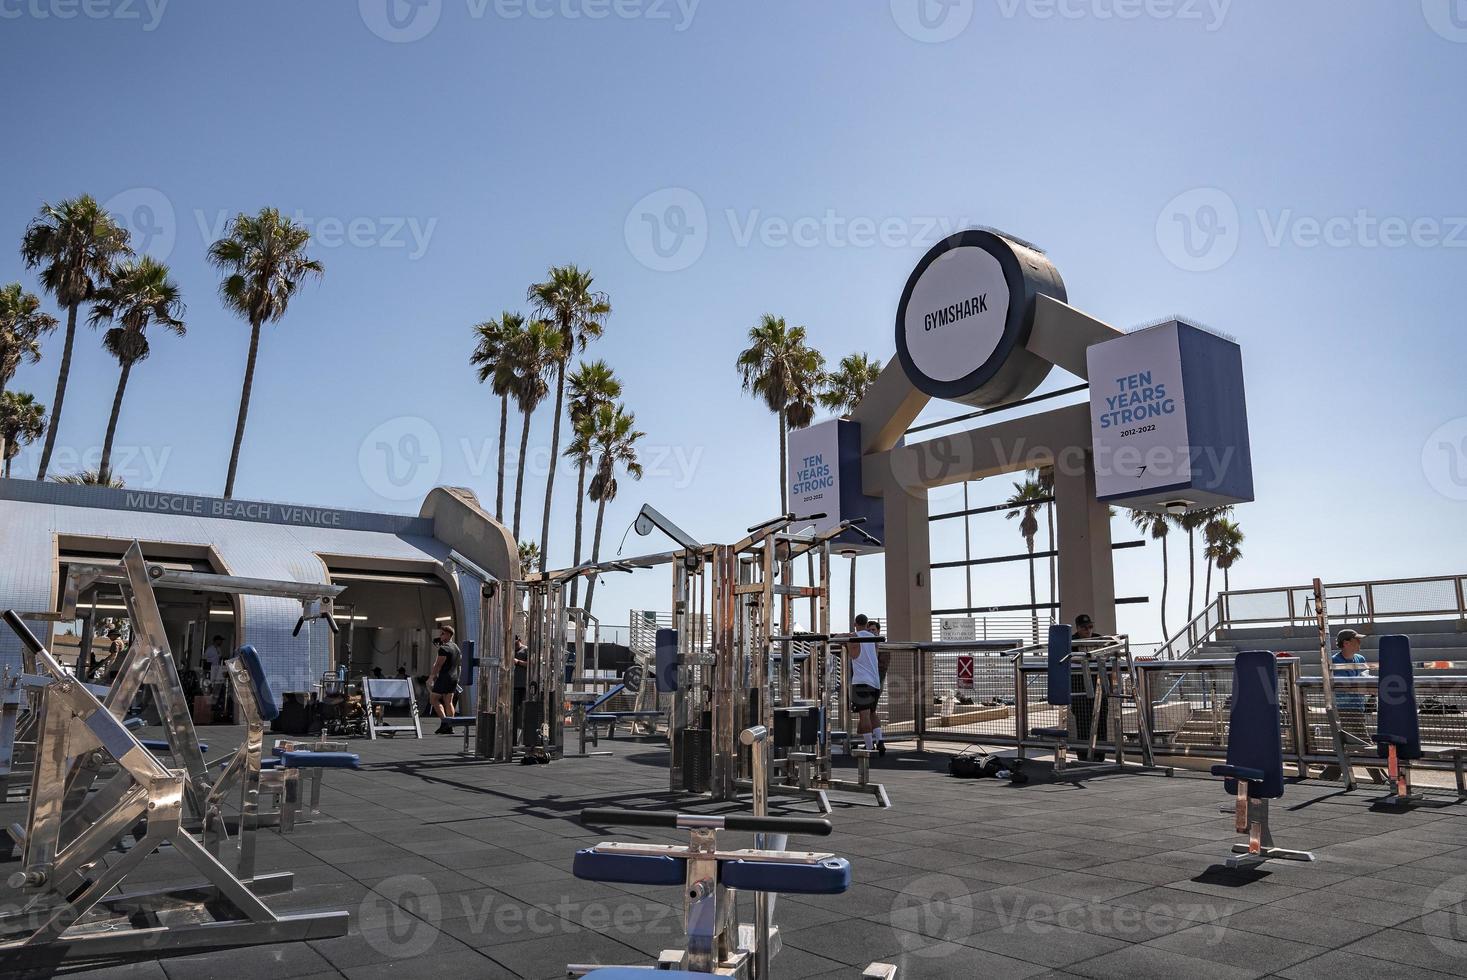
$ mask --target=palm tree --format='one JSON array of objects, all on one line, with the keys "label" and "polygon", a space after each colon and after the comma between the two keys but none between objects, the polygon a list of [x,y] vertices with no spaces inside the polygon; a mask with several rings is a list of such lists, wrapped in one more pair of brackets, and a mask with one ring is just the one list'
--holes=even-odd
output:
[{"label": "palm tree", "polygon": [[[824,388],[818,395],[819,402],[827,409],[843,417],[848,417],[862,401],[871,386],[879,376],[882,369],[882,361],[870,359],[864,352],[857,352],[842,358],[836,370],[826,376]],[[853,631],[856,613],[856,568],[857,554],[853,549],[849,554],[850,565],[849,600],[849,617]]]},{"label": "palm tree", "polygon": [[517,540],[520,534],[524,483],[531,418],[534,411],[548,394],[548,378],[561,360],[562,336],[554,326],[546,321],[536,319],[512,339],[508,353],[513,367],[513,384],[512,393],[523,420],[517,471],[512,531]]},{"label": "palm tree", "polygon": [[1188,607],[1187,622],[1191,622],[1195,615],[1195,532],[1207,522],[1209,513],[1204,509],[1189,511],[1174,518],[1176,525],[1187,533],[1188,543]]},{"label": "palm tree", "polygon": [[[635,429],[635,416],[621,405],[602,404],[591,414],[581,419],[576,436],[586,438],[596,455],[596,470],[589,484],[589,497],[598,504],[591,556],[592,563],[598,562],[606,504],[617,495],[616,471],[619,465],[635,480],[640,480],[643,471],[637,456],[636,444],[646,434]],[[597,579],[594,573],[588,579],[585,611],[590,614]]]},{"label": "palm tree", "polygon": [[1167,544],[1171,521],[1166,514],[1132,510],[1130,516],[1133,524],[1140,532],[1149,536],[1151,540],[1160,541],[1161,547],[1163,574],[1161,606],[1160,610],[1163,641],[1171,639],[1167,625],[1167,608],[1169,577],[1169,561]]},{"label": "palm tree", "polygon": [[515,375],[513,363],[508,353],[516,337],[523,332],[525,321],[521,314],[504,311],[498,320],[486,321],[475,326],[476,346],[470,362],[478,367],[478,380],[482,383],[489,382],[494,395],[500,399],[498,474],[496,490],[496,519],[503,523],[504,513],[505,464],[509,402],[514,386]]},{"label": "palm tree", "polygon": [[55,204],[44,204],[25,232],[20,252],[28,269],[43,266],[40,276],[41,284],[67,312],[67,324],[56,389],[37,475],[38,480],[45,480],[54,449],[69,377],[78,313],[81,304],[92,300],[115,259],[130,253],[128,233],[89,194]]},{"label": "palm tree", "polygon": [[112,271],[106,284],[100,289],[89,320],[94,326],[103,322],[116,323],[104,336],[104,346],[119,362],[121,370],[104,441],[98,473],[99,483],[110,485],[112,448],[124,395],[133,366],[148,357],[151,349],[145,333],[150,325],[162,326],[182,337],[187,329],[180,318],[185,310],[178,285],[171,279],[169,267],[147,256],[124,263]]},{"label": "palm tree", "polygon": [[58,484],[88,486],[103,486],[116,489],[121,489],[125,487],[124,481],[115,477],[109,477],[105,481],[97,470],[86,470],[79,473],[66,475],[54,478],[53,482]]},{"label": "palm tree", "polygon": [[[600,405],[613,403],[622,395],[622,385],[608,364],[602,360],[581,363],[567,378],[570,392],[569,417],[572,428],[572,444],[567,449],[565,455],[577,464],[578,474],[573,561],[573,566],[580,566],[582,557],[584,501],[586,493],[587,472],[593,461],[589,445],[577,435],[577,423],[582,419],[593,414]],[[570,605],[574,609],[578,604],[580,577],[572,579]]]},{"label": "palm tree", "polygon": [[1211,581],[1215,558],[1213,546],[1222,532],[1222,524],[1231,516],[1232,506],[1220,506],[1205,510],[1206,521],[1203,527],[1204,553],[1206,568],[1204,595],[1204,607],[1211,604]]},{"label": "palm tree", "polygon": [[24,446],[43,436],[46,426],[45,407],[37,402],[32,394],[24,392],[6,391],[0,394],[0,441],[4,447],[3,473],[5,478],[10,478],[12,461]]},{"label": "palm tree", "polygon": [[20,364],[25,361],[39,362],[41,354],[39,338],[53,331],[58,325],[56,318],[39,311],[40,300],[34,295],[24,291],[18,282],[0,288],[0,396],[4,393]]},{"label": "palm tree", "polygon": [[1243,556],[1241,549],[1245,536],[1237,522],[1227,519],[1220,521],[1215,543],[1209,546],[1214,553],[1213,557],[1224,578],[1224,592],[1230,591],[1229,571]]},{"label": "palm tree", "polygon": [[868,355],[861,351],[841,358],[836,370],[826,376],[824,388],[819,394],[819,401],[825,408],[842,416],[849,416],[864,398],[871,385],[875,383],[882,370],[882,361],[870,359]]},{"label": "palm tree", "polygon": [[521,569],[527,569],[531,567],[538,561],[540,552],[539,546],[536,543],[527,541],[518,543],[518,551]]},{"label": "palm tree", "polygon": [[209,261],[226,273],[219,292],[226,306],[250,323],[251,335],[224,495],[225,499],[233,496],[242,442],[247,420],[262,325],[283,319],[291,300],[306,280],[323,276],[324,266],[305,252],[311,236],[307,229],[282,216],[276,208],[264,208],[256,215],[237,214],[228,237],[215,242],[208,250]]},{"label": "palm tree", "polygon": [[1039,624],[1036,581],[1034,561],[1035,537],[1038,531],[1037,511],[1046,494],[1038,482],[1027,478],[1023,483],[1014,483],[1014,494],[1003,504],[1008,510],[1006,519],[1020,518],[1020,532],[1025,541],[1029,555],[1029,576],[1034,642],[1038,642]]},{"label": "palm tree", "polygon": [[779,429],[779,475],[782,512],[788,513],[787,435],[790,429],[806,426],[812,417],[815,398],[824,381],[824,358],[807,344],[805,327],[788,327],[783,318],[765,314],[758,325],[749,331],[749,346],[739,354],[736,365],[741,375],[743,389],[761,399],[769,410],[777,414]]},{"label": "palm tree", "polygon": [[560,449],[561,418],[563,414],[567,363],[573,351],[584,351],[590,339],[600,337],[611,310],[608,295],[592,290],[593,276],[573,265],[550,268],[547,281],[530,286],[527,297],[539,315],[553,324],[560,334],[562,341],[559,360],[556,364],[556,394],[552,433],[551,462],[546,484],[539,571],[546,570],[555,476]]}]

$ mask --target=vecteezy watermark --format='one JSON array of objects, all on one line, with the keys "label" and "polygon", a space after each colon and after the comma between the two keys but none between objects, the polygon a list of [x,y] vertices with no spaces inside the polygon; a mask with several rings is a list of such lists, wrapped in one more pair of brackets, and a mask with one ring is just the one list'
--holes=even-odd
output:
[{"label": "vecteezy watermark", "polygon": [[1421,458],[1423,471],[1430,485],[1439,493],[1451,500],[1467,501],[1467,416],[1453,419],[1439,426],[1427,439],[1423,446]]},{"label": "vecteezy watermark", "polygon": [[417,417],[399,417],[385,421],[369,432],[360,444],[358,456],[359,471],[365,483],[373,492],[387,500],[402,501],[422,499],[436,486],[443,467],[442,441],[436,428],[427,420]]},{"label": "vecteezy watermark", "polygon": [[679,915],[670,907],[649,901],[641,902],[631,895],[613,904],[600,901],[576,901],[566,894],[555,902],[524,905],[506,900],[492,893],[480,895],[461,893],[455,896],[463,919],[471,936],[491,934],[502,937],[572,934],[585,931],[614,936],[673,936],[681,933],[682,925]]},{"label": "vecteezy watermark", "polygon": [[[173,451],[173,446],[114,444],[109,462],[109,475],[129,489],[155,489],[162,485]],[[96,473],[101,466],[102,445],[80,446],[59,443],[54,447],[47,476],[59,477]],[[24,447],[11,463],[15,472],[30,472],[39,465],[42,442],[38,441]]]},{"label": "vecteezy watermark", "polygon": [[1422,249],[1467,248],[1467,216],[1382,215],[1365,208],[1334,215],[1303,214],[1292,208],[1254,210],[1246,222],[1234,198],[1216,187],[1194,189],[1176,196],[1163,207],[1156,222],[1156,238],[1162,254],[1177,267],[1194,273],[1218,270],[1236,255],[1246,227],[1256,220],[1262,244],[1271,249]]},{"label": "vecteezy watermark", "polygon": [[1428,24],[1434,32],[1446,40],[1456,43],[1467,43],[1467,0],[1421,0],[1422,12]]},{"label": "vecteezy watermark", "polygon": [[394,960],[416,958],[428,953],[437,941],[442,920],[442,901],[435,886],[426,878],[416,875],[403,875],[389,878],[375,885],[364,898],[359,908],[358,922],[361,935],[374,950]]},{"label": "vecteezy watermark", "polygon": [[1163,255],[1180,269],[1193,272],[1213,271],[1225,265],[1237,252],[1241,234],[1240,217],[1235,201],[1221,189],[1208,187],[1190,190],[1176,196],[1163,208],[1157,219],[1155,231],[1157,241]]},{"label": "vecteezy watermark", "polygon": [[1457,958],[1467,958],[1467,876],[1455,876],[1435,888],[1425,901],[1421,925],[1430,942],[1440,951]]},{"label": "vecteezy watermark", "polygon": [[897,25],[906,35],[919,42],[935,44],[952,40],[962,34],[969,26],[974,16],[976,0],[890,0],[891,13]]},{"label": "vecteezy watermark", "polygon": [[138,23],[144,32],[152,32],[160,26],[170,0],[0,0],[0,19],[11,20],[27,19],[71,21],[79,18],[96,21],[109,20]]},{"label": "vecteezy watermark", "polygon": [[[462,0],[467,18],[473,22],[491,18],[504,21],[535,20],[599,21],[614,18],[620,20],[640,20],[671,24],[673,31],[681,33],[691,26],[701,0]],[[374,35],[392,43],[411,43],[425,38],[435,30],[444,17],[446,0],[358,0],[361,20]],[[458,4],[453,4],[448,11],[451,16]]]},{"label": "vecteezy watermark", "polygon": [[625,239],[633,257],[645,267],[657,272],[675,272],[687,269],[701,258],[709,240],[709,224],[707,212],[702,200],[696,193],[685,188],[666,188],[647,195],[633,205],[626,218],[624,229]]},{"label": "vecteezy watermark", "polygon": [[1079,931],[1121,938],[1176,930],[1178,922],[1183,927],[1209,925],[1211,930],[1206,940],[1209,946],[1223,941],[1228,928],[1223,921],[1238,908],[1233,902],[1219,905],[1209,902],[1158,902],[1146,906],[1108,905],[1057,899],[1052,903],[1019,895],[1007,901],[1001,893],[982,896],[999,919],[999,928],[1006,933],[1022,931],[1038,938],[1051,935],[1058,930]]},{"label": "vecteezy watermark", "polygon": [[130,245],[135,252],[148,255],[163,263],[171,256],[177,241],[177,217],[172,201],[159,189],[148,187],[140,187],[122,191],[107,200],[103,206],[130,235]]},{"label": "vecteezy watermark", "polygon": [[959,940],[975,932],[975,912],[969,886],[956,877],[936,873],[920,877],[907,884],[892,902],[889,924],[897,933],[907,951],[921,957],[945,956],[946,949],[941,943]]},{"label": "vecteezy watermark", "polygon": [[[487,483],[499,472],[499,444],[489,437],[461,437],[450,446],[433,423],[418,416],[400,416],[383,421],[364,436],[358,448],[359,473],[369,490],[388,501],[422,500],[449,468],[471,481]],[[695,481],[705,454],[705,447],[649,443],[637,445],[643,481],[667,481],[674,490],[685,490]],[[552,455],[551,446],[538,443],[528,447],[522,464],[525,479],[537,481],[546,478],[553,464],[562,478],[576,479],[575,464],[562,455]],[[514,483],[522,468],[517,444],[505,446],[504,469],[507,483]]]},{"label": "vecteezy watermark", "polygon": [[[342,248],[404,250],[407,260],[416,261],[426,255],[439,221],[436,217],[424,219],[410,216],[313,216],[298,210],[286,216],[294,223],[310,231],[312,245],[324,249]],[[197,208],[193,213],[201,238],[209,245],[226,235],[236,212],[220,208],[211,215]]]},{"label": "vecteezy watermark", "polygon": [[688,269],[702,257],[717,232],[736,248],[857,249],[885,248],[900,249],[927,247],[976,223],[962,216],[878,216],[850,214],[829,207],[818,213],[788,215],[767,213],[762,208],[724,208],[718,220],[711,217],[703,198],[683,186],[656,190],[637,201],[629,210],[623,227],[628,250],[639,263],[656,272],[674,272]]},{"label": "vecteezy watermark", "polygon": [[1206,32],[1215,32],[1223,26],[1234,0],[993,0],[1003,18],[1011,20],[1022,15],[1037,20],[1080,20],[1113,21],[1161,20],[1200,24]]}]

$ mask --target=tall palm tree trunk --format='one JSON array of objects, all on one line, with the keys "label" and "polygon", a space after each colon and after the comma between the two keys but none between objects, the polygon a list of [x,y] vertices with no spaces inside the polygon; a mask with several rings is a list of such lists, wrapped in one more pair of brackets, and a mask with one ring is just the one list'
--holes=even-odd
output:
[{"label": "tall palm tree trunk", "polygon": [[51,408],[51,413],[36,479],[44,483],[53,453],[61,416],[72,357],[79,304],[74,302],[68,306],[67,324],[56,389]]},{"label": "tall palm tree trunk", "polygon": [[261,322],[251,321],[251,337],[245,374],[241,394],[236,427],[224,494],[225,500],[233,497],[240,454],[247,420],[259,345],[261,329]]},{"label": "tall palm tree trunk", "polygon": [[547,568],[549,545],[549,533],[552,515],[553,491],[559,456],[559,443],[563,410],[566,368],[566,362],[563,358],[557,365],[557,383],[555,411],[552,429],[552,444],[546,486],[540,545],[539,570],[543,573]]},{"label": "tall palm tree trunk", "polygon": [[1207,557],[1204,596],[1204,608],[1210,605],[1211,595],[1211,581],[1213,569],[1213,558]]},{"label": "tall palm tree trunk", "polygon": [[506,457],[507,423],[509,397],[507,393],[501,396],[501,409],[499,431],[498,464],[499,462],[496,495],[496,518],[502,525],[504,517],[505,465]]},{"label": "tall palm tree trunk", "polygon": [[789,513],[788,484],[786,412],[782,407],[778,413],[779,439],[779,473],[781,500],[781,513]]},{"label": "tall palm tree trunk", "polygon": [[1194,617],[1195,583],[1195,544],[1194,531],[1188,530],[1188,611],[1187,620],[1189,624]]},{"label": "tall palm tree trunk", "polygon": [[111,474],[111,458],[115,435],[125,392],[128,382],[132,365],[131,362],[125,362],[122,366],[106,433],[98,473],[99,483],[104,486],[109,485]]},{"label": "tall palm tree trunk", "polygon": [[532,411],[524,411],[519,457],[518,461],[512,532],[516,540],[520,542],[520,533],[524,480]]},{"label": "tall palm tree trunk", "polygon": [[[598,503],[591,557],[593,563],[598,562],[606,501],[604,496]],[[594,593],[598,578],[594,575],[588,576],[587,593],[585,608],[588,617],[592,608]]]},{"label": "tall palm tree trunk", "polygon": [[[573,554],[573,567],[577,567],[581,564],[583,537],[583,523],[586,475],[586,467],[584,461],[578,465],[578,476]],[[580,576],[572,578],[570,608],[578,608]]]},{"label": "tall palm tree trunk", "polygon": [[1167,609],[1169,585],[1169,562],[1167,537],[1163,536],[1161,541],[1163,564],[1162,598],[1161,605],[1161,622],[1164,642],[1171,639],[1167,623]]},{"label": "tall palm tree trunk", "polygon": [[1036,574],[1034,556],[1034,545],[1033,538],[1028,538],[1027,543],[1029,555],[1028,560],[1033,642],[1039,643],[1039,615],[1037,605],[1037,597]]}]

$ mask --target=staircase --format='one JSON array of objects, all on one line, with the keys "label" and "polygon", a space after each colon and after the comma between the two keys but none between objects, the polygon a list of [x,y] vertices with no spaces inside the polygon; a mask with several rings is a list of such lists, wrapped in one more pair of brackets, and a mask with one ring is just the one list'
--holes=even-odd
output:
[{"label": "staircase", "polygon": [[[1432,670],[1432,676],[1467,677],[1467,626],[1450,620],[1403,620],[1387,622],[1331,625],[1331,649],[1333,653],[1333,633],[1347,626],[1362,633],[1362,653],[1372,665],[1378,662],[1379,636],[1391,634],[1404,634],[1410,638],[1413,662],[1436,661],[1453,663],[1452,667]],[[1244,650],[1265,650],[1299,656],[1302,675],[1309,677],[1320,676],[1318,627],[1310,626],[1243,627],[1229,626],[1219,629],[1213,638],[1194,648],[1188,659],[1227,659]]]}]

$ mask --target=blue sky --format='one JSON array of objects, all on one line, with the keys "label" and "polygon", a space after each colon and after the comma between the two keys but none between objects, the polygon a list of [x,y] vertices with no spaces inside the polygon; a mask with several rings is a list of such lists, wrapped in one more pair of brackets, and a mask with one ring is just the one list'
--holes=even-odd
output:
[{"label": "blue sky", "polygon": [[[1237,337],[1245,353],[1258,499],[1239,513],[1248,538],[1235,587],[1461,571],[1467,458],[1460,287],[1467,257],[1462,91],[1467,90],[1467,4],[1453,0],[1297,0],[920,0],[823,0],[343,0],[222,5],[131,0],[0,0],[0,67],[10,144],[0,196],[0,238],[14,245],[41,202],[88,192],[114,206],[173,269],[189,305],[187,338],[160,337],[134,376],[118,435],[130,484],[204,493],[221,491],[249,331],[221,308],[204,250],[230,214],[271,204],[311,222],[326,272],[265,335],[237,495],[382,510],[412,509],[384,478],[377,443],[416,449],[420,478],[471,486],[492,504],[497,407],[466,366],[472,323],[523,305],[524,290],[555,262],[589,266],[615,310],[595,353],[618,369],[656,467],[609,508],[605,532],[612,552],[638,506],[648,500],[705,540],[725,539],[778,509],[773,419],[740,392],[732,363],[747,330],[766,311],[805,325],[830,360],[856,349],[891,358],[894,310],[907,274],[942,230],[991,224],[1042,245],[1064,274],[1072,304],[1123,328],[1180,313]],[[94,334],[82,332],[59,438],[63,470],[100,445],[116,375]],[[604,619],[666,602],[661,574],[610,580],[597,597]],[[1159,557],[1148,548],[1118,558],[1119,593],[1160,597]],[[982,605],[1024,601],[1028,580],[1017,564],[976,579]],[[986,517],[973,525],[978,554],[1021,550],[1015,523]],[[560,477],[551,558],[568,563],[574,477]],[[60,337],[13,384],[50,402]],[[1121,625],[1148,640],[1160,632],[1154,605],[1126,608]],[[13,247],[0,249],[0,281],[37,286]],[[880,608],[880,562],[865,563],[861,605]],[[936,605],[960,605],[962,576],[938,575]],[[530,489],[526,523],[538,532],[541,493]],[[962,550],[944,529],[933,557]],[[977,485],[974,500],[996,501],[1004,487]],[[660,254],[641,215],[662,222]],[[935,496],[933,511],[951,509],[957,490]],[[547,411],[532,443],[549,446]],[[1173,589],[1172,627],[1186,612]],[[924,419],[962,411],[936,403]]]}]

